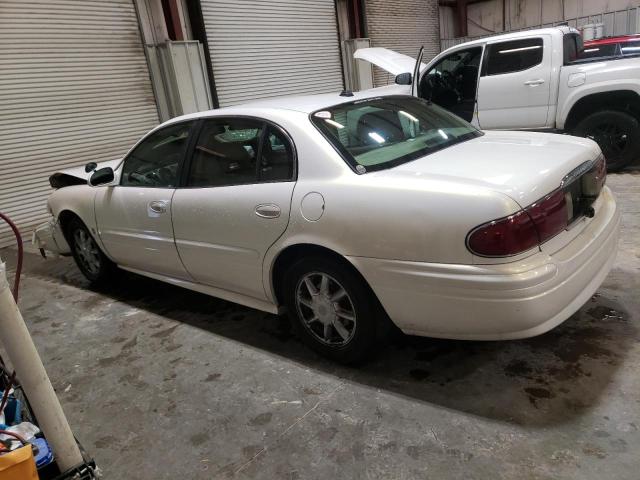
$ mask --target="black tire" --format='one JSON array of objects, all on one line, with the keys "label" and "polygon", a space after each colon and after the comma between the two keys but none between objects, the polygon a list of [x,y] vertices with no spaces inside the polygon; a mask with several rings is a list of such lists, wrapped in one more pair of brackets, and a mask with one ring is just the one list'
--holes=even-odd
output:
[{"label": "black tire", "polygon": [[[310,347],[322,355],[340,363],[349,364],[360,363],[369,357],[381,338],[387,320],[382,308],[374,294],[359,275],[352,269],[329,257],[309,257],[297,261],[284,274],[284,298],[288,314],[298,336]],[[326,302],[318,307],[323,314],[326,310],[325,320],[334,313],[334,321],[338,320],[342,327],[338,330],[335,323],[329,325],[331,340],[321,339],[326,333],[324,319],[310,322],[304,321],[316,315],[316,310],[298,303],[298,293],[309,294],[308,299],[313,300],[304,278],[310,279],[318,289],[317,294],[318,299],[322,296],[319,288],[322,284],[323,276],[329,278],[328,289],[322,300]],[[329,297],[338,293],[338,286],[345,290],[346,295],[335,301],[329,300]],[[356,319],[352,322],[337,315],[353,312]],[[346,342],[343,336],[345,332],[349,333],[349,338]],[[328,304],[338,307],[334,312]],[[332,339],[337,343],[329,344]]]},{"label": "black tire", "polygon": [[606,159],[608,171],[613,172],[620,171],[632,162],[640,157],[640,122],[631,114],[615,110],[603,110],[591,114],[581,120],[571,133],[577,136],[590,138],[598,143]]},{"label": "black tire", "polygon": [[82,274],[93,284],[100,284],[111,278],[117,269],[116,265],[103,253],[90,232],[83,222],[78,218],[74,218],[69,223],[66,229],[67,239],[75,261]]}]

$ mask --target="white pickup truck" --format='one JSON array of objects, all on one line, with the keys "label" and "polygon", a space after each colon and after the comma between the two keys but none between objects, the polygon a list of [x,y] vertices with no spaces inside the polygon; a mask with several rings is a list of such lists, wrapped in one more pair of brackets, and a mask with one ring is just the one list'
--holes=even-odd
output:
[{"label": "white pickup truck", "polygon": [[442,52],[426,65],[421,63],[422,49],[417,60],[384,48],[369,48],[357,50],[353,57],[371,62],[395,76],[395,85],[380,88],[381,93],[410,93],[436,103],[483,129],[505,129],[554,130],[591,138],[599,144],[606,157],[610,172],[621,169],[640,156],[640,56],[581,58],[582,38],[577,30],[562,26],[498,35],[460,44]]}]

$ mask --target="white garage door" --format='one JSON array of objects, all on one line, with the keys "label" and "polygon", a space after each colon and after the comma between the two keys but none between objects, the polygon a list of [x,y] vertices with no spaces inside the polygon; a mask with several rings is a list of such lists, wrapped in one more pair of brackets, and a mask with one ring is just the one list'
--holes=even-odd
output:
[{"label": "white garage door", "polygon": [[[423,62],[427,62],[440,52],[438,0],[366,0],[367,31],[373,47],[385,47],[415,58],[421,46],[425,47]],[[376,87],[394,83],[395,78],[380,68],[374,67],[374,83]]]},{"label": "white garage door", "polygon": [[220,106],[239,104],[250,100],[292,94],[308,94],[341,91],[343,84],[334,0],[236,0],[232,2],[224,0],[201,0],[202,10],[217,93]]},{"label": "white garage door", "polygon": [[[27,0],[0,0],[0,209],[14,219],[27,239],[32,229],[46,217],[46,198],[51,191],[47,177],[55,170],[84,164],[89,161],[98,162],[118,158],[144,133],[158,123],[157,111],[139,31],[137,17],[132,0],[106,0],[102,1],[70,0],[31,1]],[[0,246],[11,244],[12,236],[5,226],[0,225]]]}]

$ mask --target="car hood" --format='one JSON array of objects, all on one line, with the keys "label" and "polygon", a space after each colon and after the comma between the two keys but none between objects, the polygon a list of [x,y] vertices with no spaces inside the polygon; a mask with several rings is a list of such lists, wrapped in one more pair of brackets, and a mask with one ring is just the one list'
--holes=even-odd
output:
[{"label": "car hood", "polygon": [[[413,73],[415,68],[416,59],[400,53],[381,47],[373,47],[369,48],[364,48],[356,50],[353,55],[355,59],[363,60],[371,63],[396,76],[403,73]],[[421,62],[420,72],[427,66]]]},{"label": "car hood", "polygon": [[[85,172],[85,166],[83,166],[60,170],[53,173],[49,178],[49,182],[53,188],[61,188],[73,185],[86,184],[93,171],[89,172]],[[96,170],[101,168],[108,167],[115,169],[121,163],[122,159],[102,162],[97,164]]]},{"label": "car hood", "polygon": [[516,201],[522,207],[526,207],[559,187],[564,177],[570,172],[584,162],[594,160],[601,151],[595,142],[583,138],[554,134],[522,132],[509,132],[491,131],[481,136],[387,170],[380,171],[372,174],[397,179],[401,177],[414,179],[422,177],[427,178],[435,178],[475,186],[483,186],[507,195]]}]

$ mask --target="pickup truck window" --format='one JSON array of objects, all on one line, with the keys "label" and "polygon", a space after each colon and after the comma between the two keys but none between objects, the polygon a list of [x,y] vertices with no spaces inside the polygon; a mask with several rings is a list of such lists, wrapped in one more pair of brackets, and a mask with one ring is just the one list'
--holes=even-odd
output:
[{"label": "pickup truck window", "polygon": [[566,34],[563,38],[563,55],[564,65],[567,65],[579,59],[579,58],[583,53],[584,48],[582,38],[579,34]]},{"label": "pickup truck window", "polygon": [[480,62],[482,55],[482,47],[474,47],[456,51],[444,57],[428,70],[422,77],[419,84],[419,97],[430,100],[468,121],[472,120],[475,103]]},{"label": "pickup truck window", "polygon": [[504,42],[488,45],[487,52],[486,75],[498,75],[526,70],[542,62],[543,54],[543,38],[529,38],[525,39]]},{"label": "pickup truck window", "polygon": [[615,56],[617,53],[617,44],[605,44],[603,45],[597,45],[585,47],[581,54],[579,58],[582,59],[601,57]]}]

